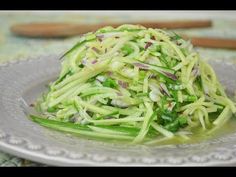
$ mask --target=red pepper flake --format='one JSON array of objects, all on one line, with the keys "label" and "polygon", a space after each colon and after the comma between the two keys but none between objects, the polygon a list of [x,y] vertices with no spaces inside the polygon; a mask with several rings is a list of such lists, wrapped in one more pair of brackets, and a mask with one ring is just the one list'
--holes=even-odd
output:
[{"label": "red pepper flake", "polygon": [[211,96],[207,93],[204,94],[209,97]]},{"label": "red pepper flake", "polygon": [[107,73],[108,76],[112,76],[113,74],[113,72],[109,71]]},{"label": "red pepper flake", "polygon": [[104,35],[98,35],[96,36],[101,43],[104,37]]},{"label": "red pepper flake", "polygon": [[122,93],[118,92],[116,92],[118,96],[123,96]]},{"label": "red pepper flake", "polygon": [[142,69],[148,69],[149,67],[141,63],[133,63],[134,65],[135,66]]},{"label": "red pepper flake", "polygon": [[92,63],[93,64],[97,63],[98,61],[97,60],[93,60]]},{"label": "red pepper flake", "polygon": [[101,51],[95,47],[92,47],[92,51],[93,50],[98,53]]},{"label": "red pepper flake", "polygon": [[181,43],[177,41],[176,43],[179,47],[181,44]]},{"label": "red pepper flake", "polygon": [[167,95],[163,88],[160,86],[160,91],[163,95]]},{"label": "red pepper flake", "polygon": [[153,79],[157,77],[153,74],[152,73],[149,77],[149,79],[153,78]]},{"label": "red pepper flake", "polygon": [[147,42],[145,46],[145,50],[146,49],[152,45],[152,43],[151,42]]},{"label": "red pepper flake", "polygon": [[120,81],[119,79],[118,84],[123,88],[127,88],[129,84],[126,82]]},{"label": "red pepper flake", "polygon": [[178,79],[177,76],[171,73],[165,72],[163,71],[164,74],[168,77],[174,80],[177,80]]},{"label": "red pepper flake", "polygon": [[160,86],[160,92],[164,95],[170,96],[167,89],[164,84],[161,83]]}]

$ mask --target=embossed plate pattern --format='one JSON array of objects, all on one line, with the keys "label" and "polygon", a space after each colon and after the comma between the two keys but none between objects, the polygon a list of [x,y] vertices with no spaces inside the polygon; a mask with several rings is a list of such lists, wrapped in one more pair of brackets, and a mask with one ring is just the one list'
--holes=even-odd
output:
[{"label": "embossed plate pattern", "polygon": [[[159,165],[163,166],[168,165],[231,165],[236,164],[236,132],[226,136],[196,144],[189,144],[148,147],[141,145],[132,146],[108,143],[83,139],[70,135],[47,129],[27,119],[20,105],[20,99],[22,98],[29,104],[33,102],[45,89],[45,85],[51,80],[56,77],[60,69],[60,64],[56,56],[44,56],[44,57],[13,62],[0,65],[0,149],[6,152],[31,160],[51,165],[71,165],[69,166],[95,165]],[[235,64],[219,61],[210,61],[221,81],[226,87],[229,92],[233,92],[236,88],[236,80],[235,78],[236,68]]]}]

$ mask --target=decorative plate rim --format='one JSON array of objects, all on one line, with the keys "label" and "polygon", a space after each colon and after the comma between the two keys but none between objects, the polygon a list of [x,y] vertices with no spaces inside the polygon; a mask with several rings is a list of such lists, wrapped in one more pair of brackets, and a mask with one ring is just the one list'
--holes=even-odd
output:
[{"label": "decorative plate rim", "polygon": [[[128,165],[143,166],[147,165],[162,166],[172,165],[177,166],[192,166],[199,165],[197,166],[212,165],[229,165],[236,164],[236,143],[231,147],[221,151],[207,154],[208,155],[196,156],[191,156],[183,157],[179,159],[174,158],[165,158],[161,159],[151,158],[137,158],[117,156],[111,157],[94,153],[95,154],[87,154],[82,152],[74,154],[69,151],[65,149],[54,148],[47,147],[42,144],[38,144],[31,141],[26,138],[20,138],[16,135],[12,133],[7,132],[0,129],[0,149],[11,154],[37,162],[40,162],[46,164],[53,165],[66,166],[64,165],[73,166],[82,166],[93,165],[97,166],[104,165],[110,166],[111,165],[121,166]],[[29,58],[18,60],[10,61],[6,63],[0,64],[0,73],[2,68],[5,68],[22,63],[36,62],[39,61],[39,62],[45,58],[56,57],[55,55],[51,55],[47,56],[42,56],[33,58]],[[227,61],[225,59],[227,65],[232,65],[232,64],[236,66],[234,62]],[[226,137],[236,139],[236,133]],[[223,142],[228,139],[226,138],[218,138],[219,141]],[[217,60],[214,62],[220,62],[225,61],[223,60]]]}]

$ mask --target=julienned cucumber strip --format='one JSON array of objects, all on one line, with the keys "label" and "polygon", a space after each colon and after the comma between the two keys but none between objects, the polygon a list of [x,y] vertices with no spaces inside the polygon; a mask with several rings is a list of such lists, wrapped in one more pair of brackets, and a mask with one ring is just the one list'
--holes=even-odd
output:
[{"label": "julienned cucumber strip", "polygon": [[98,120],[89,120],[89,122],[94,123],[96,125],[111,125],[123,123],[128,122],[137,122],[145,120],[141,117],[136,117],[138,118],[124,118],[114,119]]},{"label": "julienned cucumber strip", "polygon": [[54,83],[56,84],[64,80],[66,77],[67,76],[71,74],[72,74],[70,70],[69,71],[65,73],[62,77],[58,78],[58,80]]},{"label": "julienned cucumber strip", "polygon": [[99,120],[109,118],[112,116],[119,114],[119,111],[115,111],[110,114],[104,115],[96,118],[95,120]]},{"label": "julienned cucumber strip", "polygon": [[122,131],[119,135],[119,133],[115,134],[110,134],[98,132],[94,132],[92,129],[87,126],[81,126],[76,124],[70,123],[61,122],[53,120],[43,119],[45,118],[40,118],[36,116],[32,115],[30,115],[30,118],[34,121],[38,123],[43,126],[57,130],[58,130],[70,133],[81,135],[89,136],[97,138],[103,138],[125,140],[132,140],[134,137],[135,136],[121,135]]},{"label": "julienned cucumber strip", "polygon": [[78,99],[75,100],[75,104],[76,104],[85,108],[92,112],[97,113],[104,115],[112,114],[113,112],[109,110],[102,108],[99,107],[94,105]]},{"label": "julienned cucumber strip", "polygon": [[138,60],[133,60],[129,59],[129,60],[122,59],[121,61],[123,61],[123,62],[131,64],[136,65],[141,68],[147,69],[151,69],[155,70],[159,72],[164,72],[162,71],[168,72],[172,74],[176,73],[175,72],[175,70],[167,68],[168,67],[159,66],[151,64],[149,64],[142,62]]},{"label": "julienned cucumber strip", "polygon": [[136,136],[138,133],[138,129],[130,128],[115,126],[95,126],[89,125],[87,126],[93,130],[93,131],[98,132],[110,134],[128,135],[132,136]]},{"label": "julienned cucumber strip", "polygon": [[73,85],[71,84],[79,81],[80,82],[84,82],[92,77],[94,77],[98,74],[105,71],[107,67],[109,60],[107,60],[94,64],[94,66],[91,70],[91,68],[84,68],[80,71],[69,77],[65,79],[61,82],[54,86],[54,90],[55,88],[57,92],[59,89],[63,89],[64,87],[68,87],[68,85]]},{"label": "julienned cucumber strip", "polygon": [[[139,129],[138,128],[134,128],[118,126],[111,126],[99,125],[95,126],[91,125],[83,126],[76,124],[66,122],[62,122],[53,120],[49,120],[44,118],[33,115],[30,115],[30,118],[34,121],[38,123],[43,126],[57,130],[80,135],[89,136],[94,138],[98,138],[122,140],[129,140],[134,139],[137,135],[139,131]],[[150,137],[157,136],[156,132],[150,131],[146,138]]]},{"label": "julienned cucumber strip", "polygon": [[149,64],[143,62],[132,60],[128,61],[124,61],[124,60],[122,61],[133,65],[138,67],[142,69],[148,70],[152,70],[158,73],[158,75],[167,81],[171,83],[175,83],[172,81],[176,81],[178,79],[175,74],[175,70],[167,68],[167,67],[160,66]]},{"label": "julienned cucumber strip", "polygon": [[46,119],[45,117],[42,117],[34,115],[29,115],[30,118],[34,121],[41,124],[47,125],[48,127],[53,126],[64,126],[76,129],[85,130],[90,130],[87,126],[71,123],[67,122],[63,122],[59,121]]},{"label": "julienned cucumber strip", "polygon": [[[163,136],[170,137],[174,137],[185,128],[191,131],[196,128],[202,129],[207,128],[211,133],[211,130],[222,126],[230,119],[229,115],[236,112],[235,103],[230,100],[225,93],[221,84],[220,84],[212,67],[203,60],[200,57],[193,49],[192,45],[187,41],[180,39],[178,35],[159,29],[146,28],[138,25],[131,25],[127,24],[114,28],[108,26],[81,36],[79,42],[62,56],[62,69],[58,78],[55,82],[51,83],[49,89],[37,103],[40,107],[39,111],[46,118],[31,116],[32,120],[42,125],[59,130],[97,138],[128,140],[134,143],[141,143],[148,139],[155,139],[157,143]],[[217,118],[209,122],[209,118],[213,113]]]},{"label": "julienned cucumber strip", "polygon": [[65,57],[67,55],[73,51],[77,49],[81,46],[87,42],[93,41],[97,38],[95,36],[94,38],[87,40],[85,39],[79,42],[75,45],[69,50],[63,54],[60,58],[61,59]]},{"label": "julienned cucumber strip", "polygon": [[118,92],[114,89],[106,87],[90,87],[90,88],[85,90],[80,93],[83,93],[79,96],[83,97],[91,95],[106,93],[114,93]]},{"label": "julienned cucumber strip", "polygon": [[[124,134],[132,136],[137,136],[140,130],[140,128],[130,127],[122,126],[116,125],[118,126],[102,125],[95,125],[97,126],[93,126],[94,127],[99,128],[105,130],[109,130],[110,132],[108,133],[113,133]],[[150,130],[147,134],[148,139],[149,137],[153,137],[158,136],[158,133],[152,130]],[[89,126],[89,127],[93,127],[91,126]]]},{"label": "julienned cucumber strip", "polygon": [[151,123],[157,114],[157,111],[156,111],[152,113],[151,110],[149,107],[150,107],[150,104],[146,103],[146,107],[149,108],[150,110],[147,111],[144,122],[143,123],[142,127],[138,135],[138,137],[137,135],[133,142],[136,143],[142,142],[145,138],[145,136],[148,132],[149,128],[151,124]]}]

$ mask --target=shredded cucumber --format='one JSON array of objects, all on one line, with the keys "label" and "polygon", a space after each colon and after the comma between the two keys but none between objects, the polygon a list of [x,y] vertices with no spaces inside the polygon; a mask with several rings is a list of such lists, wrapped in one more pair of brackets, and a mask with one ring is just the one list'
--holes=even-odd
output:
[{"label": "shredded cucumber", "polygon": [[[211,66],[201,59],[198,53],[194,51],[189,41],[186,41],[176,34],[158,29],[147,28],[137,25],[123,25],[117,28],[109,27],[105,27],[100,29],[93,33],[84,34],[80,39],[78,43],[62,56],[61,72],[56,80],[49,85],[49,90],[37,102],[37,108],[41,116],[35,116],[31,115],[31,119],[43,126],[66,132],[97,138],[119,140],[123,140],[135,143],[153,144],[175,137],[186,139],[191,139],[191,136],[182,135],[178,135],[181,130],[186,128],[190,131],[194,128],[198,127],[209,133],[226,123],[232,114],[236,113],[235,103],[228,98],[214,71]],[[215,117],[210,117],[211,113],[218,115]]]}]

